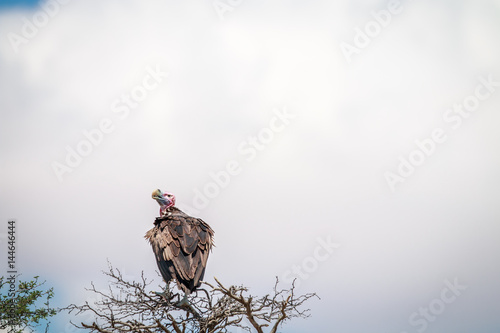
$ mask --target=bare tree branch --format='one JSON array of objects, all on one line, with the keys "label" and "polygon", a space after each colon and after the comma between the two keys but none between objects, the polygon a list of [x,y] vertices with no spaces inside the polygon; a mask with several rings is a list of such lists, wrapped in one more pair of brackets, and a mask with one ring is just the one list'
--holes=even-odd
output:
[{"label": "bare tree branch", "polygon": [[318,296],[314,293],[296,296],[294,282],[289,289],[278,289],[278,278],[270,294],[260,297],[250,295],[246,286],[234,286],[226,287],[215,277],[216,285],[204,282],[208,290],[200,289],[188,296],[188,305],[179,302],[182,296],[175,292],[175,286],[167,286],[167,291],[162,294],[152,292],[150,285],[152,281],[148,281],[142,272],[140,281],[126,281],[119,270],[115,269],[109,263],[109,271],[103,273],[111,278],[109,289],[105,292],[97,290],[93,282],[88,290],[100,299],[92,304],[86,302],[81,305],[72,304],[63,310],[76,314],[91,313],[95,320],[91,323],[73,324],[79,328],[92,332],[107,333],[129,332],[140,333],[144,332],[185,333],[201,332],[206,333],[227,333],[231,329],[239,328],[248,332],[262,333],[267,332],[276,333],[279,327],[287,321],[293,318],[309,318],[308,309],[302,310],[303,304],[309,299]]}]

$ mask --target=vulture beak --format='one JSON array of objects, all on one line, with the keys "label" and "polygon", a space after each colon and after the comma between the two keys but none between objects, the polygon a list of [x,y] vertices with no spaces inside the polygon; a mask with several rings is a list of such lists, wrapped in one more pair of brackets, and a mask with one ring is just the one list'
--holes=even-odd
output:
[{"label": "vulture beak", "polygon": [[159,189],[155,189],[152,194],[152,198],[158,202],[160,206],[165,207],[163,206],[167,206],[166,208],[170,207],[175,205],[175,197],[173,194],[169,193],[164,193]]},{"label": "vulture beak", "polygon": [[161,199],[163,198],[163,194],[160,189],[155,189],[157,190],[154,190],[152,194],[152,198],[156,200]]}]

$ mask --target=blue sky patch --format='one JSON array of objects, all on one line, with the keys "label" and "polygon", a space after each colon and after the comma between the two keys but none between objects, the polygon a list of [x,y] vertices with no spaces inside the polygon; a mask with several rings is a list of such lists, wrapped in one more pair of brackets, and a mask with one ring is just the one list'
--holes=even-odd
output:
[{"label": "blue sky patch", "polygon": [[34,7],[38,5],[39,1],[37,0],[0,0],[0,9],[8,7]]}]

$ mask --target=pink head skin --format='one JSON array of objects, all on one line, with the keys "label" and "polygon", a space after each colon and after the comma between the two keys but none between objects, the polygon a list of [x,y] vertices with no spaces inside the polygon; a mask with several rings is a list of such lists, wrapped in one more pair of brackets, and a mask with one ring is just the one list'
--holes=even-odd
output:
[{"label": "pink head skin", "polygon": [[154,190],[152,194],[152,198],[156,200],[159,203],[160,207],[160,216],[164,216],[167,212],[168,208],[173,207],[175,204],[175,200],[176,202],[175,196],[171,193],[167,193],[169,192],[162,193],[161,190],[157,189],[155,190]]}]

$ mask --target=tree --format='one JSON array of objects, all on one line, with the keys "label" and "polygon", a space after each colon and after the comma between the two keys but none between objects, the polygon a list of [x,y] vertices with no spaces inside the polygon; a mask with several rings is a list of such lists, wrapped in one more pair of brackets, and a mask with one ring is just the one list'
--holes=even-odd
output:
[{"label": "tree", "polygon": [[206,289],[199,289],[189,296],[187,306],[180,301],[181,295],[175,293],[173,284],[167,286],[167,291],[162,294],[152,292],[149,287],[151,282],[146,279],[143,272],[140,281],[125,281],[120,271],[109,265],[109,272],[102,272],[112,279],[106,292],[98,291],[92,282],[88,290],[101,299],[91,305],[88,301],[81,305],[70,304],[65,310],[78,314],[91,312],[96,320],[90,323],[73,324],[79,328],[101,333],[128,332],[141,332],[188,333],[200,332],[207,333],[220,333],[227,332],[231,329],[237,329],[241,331],[262,333],[266,332],[275,333],[284,322],[293,318],[304,318],[309,317],[309,309],[301,310],[303,303],[313,297],[318,297],[315,293],[296,296],[293,282],[289,289],[278,289],[278,278],[271,293],[261,297],[255,297],[249,294],[248,288],[243,286],[234,286],[226,287],[216,278],[214,284],[204,282]]},{"label": "tree", "polygon": [[[57,313],[56,309],[51,308],[49,302],[54,295],[53,288],[44,291],[42,287],[45,282],[39,282],[39,277],[35,276],[33,280],[24,282],[20,281],[16,288],[16,278],[19,276],[11,276],[8,278],[0,277],[0,329],[9,329],[9,332],[15,333],[22,332],[26,329],[34,331],[35,327],[40,326],[42,320],[46,320]],[[49,323],[47,323],[45,330],[47,332]]]}]

